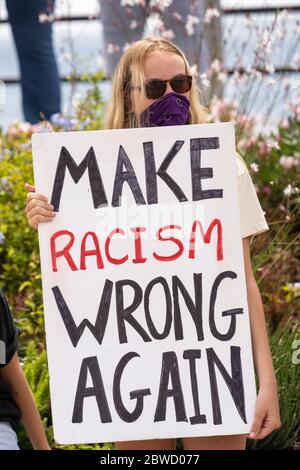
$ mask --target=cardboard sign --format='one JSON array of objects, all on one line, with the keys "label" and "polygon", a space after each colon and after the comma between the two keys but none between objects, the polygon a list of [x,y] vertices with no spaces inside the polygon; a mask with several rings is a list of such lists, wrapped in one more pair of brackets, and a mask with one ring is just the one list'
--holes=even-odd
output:
[{"label": "cardboard sign", "polygon": [[33,134],[33,154],[36,191],[46,195],[57,211],[55,221],[39,225],[39,235],[52,411],[56,442],[63,444],[248,433],[252,422],[256,397],[244,270],[237,182],[237,167],[233,123],[222,123],[154,128],[44,134]]}]

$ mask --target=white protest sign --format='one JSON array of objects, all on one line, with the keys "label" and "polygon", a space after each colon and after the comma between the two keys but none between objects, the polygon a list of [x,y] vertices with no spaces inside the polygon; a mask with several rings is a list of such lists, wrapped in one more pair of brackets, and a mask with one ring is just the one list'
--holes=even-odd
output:
[{"label": "white protest sign", "polygon": [[44,134],[33,134],[33,156],[36,191],[48,196],[57,213],[54,222],[39,225],[39,235],[52,411],[56,442],[64,444],[249,433],[252,422],[256,397],[240,224],[234,127],[231,123],[154,128]]}]

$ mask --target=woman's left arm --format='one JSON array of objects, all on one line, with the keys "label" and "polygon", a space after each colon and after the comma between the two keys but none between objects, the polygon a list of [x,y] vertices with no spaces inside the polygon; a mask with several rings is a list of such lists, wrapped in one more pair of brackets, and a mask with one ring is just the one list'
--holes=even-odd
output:
[{"label": "woman's left arm", "polygon": [[274,430],[279,428],[281,424],[280,419],[276,379],[272,361],[262,300],[252,269],[250,253],[250,241],[251,237],[242,238],[243,244],[243,250],[248,303],[253,355],[255,369],[259,380],[259,391],[256,402],[255,415],[249,437],[255,439],[262,439]]}]

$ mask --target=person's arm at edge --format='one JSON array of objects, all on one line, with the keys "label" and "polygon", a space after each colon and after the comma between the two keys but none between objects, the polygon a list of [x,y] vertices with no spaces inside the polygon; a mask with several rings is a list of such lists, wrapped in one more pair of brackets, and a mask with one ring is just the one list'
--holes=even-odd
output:
[{"label": "person's arm at edge", "polygon": [[250,244],[251,236],[242,239],[248,304],[254,365],[259,381],[259,390],[256,402],[255,414],[250,433],[248,437],[255,439],[261,439],[265,437],[274,430],[279,428],[281,424],[279,410],[276,379],[269,344],[263,304],[258,286],[252,269],[250,253]]},{"label": "person's arm at edge", "polygon": [[1,379],[7,384],[10,389],[13,399],[21,411],[21,418],[32,445],[35,450],[50,450],[44,427],[31,390],[20,364],[17,353],[16,352],[10,362],[0,371]]}]

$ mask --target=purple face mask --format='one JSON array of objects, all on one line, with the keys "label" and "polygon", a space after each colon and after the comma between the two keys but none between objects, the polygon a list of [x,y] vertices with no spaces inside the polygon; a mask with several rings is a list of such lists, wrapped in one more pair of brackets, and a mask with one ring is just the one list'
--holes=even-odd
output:
[{"label": "purple face mask", "polygon": [[189,115],[189,107],[190,103],[188,98],[184,95],[174,93],[170,93],[157,100],[151,105],[140,115],[141,125],[143,127],[170,126],[187,124]]}]

